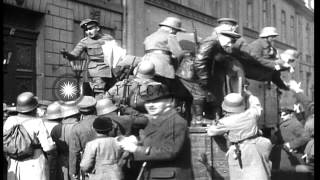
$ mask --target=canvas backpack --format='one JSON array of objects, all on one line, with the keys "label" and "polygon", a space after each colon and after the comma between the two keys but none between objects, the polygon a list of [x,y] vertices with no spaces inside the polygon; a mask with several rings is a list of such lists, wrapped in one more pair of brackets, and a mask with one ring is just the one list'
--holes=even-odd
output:
[{"label": "canvas backpack", "polygon": [[23,125],[22,124],[18,124],[3,133],[3,147],[4,153],[5,153],[11,158],[17,160],[22,160],[27,158],[33,156],[34,150],[34,145],[33,141]]}]

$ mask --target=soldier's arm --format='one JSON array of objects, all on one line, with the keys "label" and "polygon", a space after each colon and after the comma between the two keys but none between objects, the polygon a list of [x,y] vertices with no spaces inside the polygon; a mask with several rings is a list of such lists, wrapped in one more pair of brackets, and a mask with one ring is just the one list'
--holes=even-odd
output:
[{"label": "soldier's arm", "polygon": [[176,37],[176,35],[170,34],[169,33],[168,40],[168,44],[169,48],[172,53],[172,55],[178,59],[180,59],[184,53],[184,52],[181,47]]},{"label": "soldier's arm", "polygon": [[85,149],[82,160],[81,161],[80,166],[83,171],[87,172],[91,172],[93,170],[95,162],[96,154],[97,153],[96,150],[97,150],[95,146],[91,146],[94,145],[89,142],[86,146]]},{"label": "soldier's arm", "polygon": [[75,125],[72,129],[71,135],[71,139],[69,147],[69,166],[70,172],[69,172],[71,176],[75,174],[76,175],[80,174],[79,173],[80,168],[79,166],[81,158],[81,157],[80,153],[82,148],[81,147],[80,140],[78,136],[77,135],[77,125]]},{"label": "soldier's arm", "polygon": [[83,38],[81,41],[80,39],[80,41],[70,53],[70,55],[74,58],[78,58],[81,54],[86,48],[86,44]]}]

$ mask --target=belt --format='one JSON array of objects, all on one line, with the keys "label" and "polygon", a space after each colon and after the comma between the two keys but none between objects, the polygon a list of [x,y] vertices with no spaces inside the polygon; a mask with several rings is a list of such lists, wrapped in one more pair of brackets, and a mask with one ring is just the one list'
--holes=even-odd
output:
[{"label": "belt", "polygon": [[146,55],[148,53],[154,53],[163,54],[171,56],[172,53],[169,51],[157,49],[149,49],[151,50],[147,50],[145,51]]},{"label": "belt", "polygon": [[239,141],[235,142],[230,142],[231,145],[239,144],[247,140],[252,139],[253,139],[260,136],[259,134],[255,135],[254,135]]}]

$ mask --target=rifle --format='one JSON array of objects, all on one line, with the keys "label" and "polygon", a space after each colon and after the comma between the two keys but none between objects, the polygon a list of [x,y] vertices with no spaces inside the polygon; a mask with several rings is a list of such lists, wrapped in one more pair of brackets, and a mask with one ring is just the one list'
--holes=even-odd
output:
[{"label": "rifle", "polygon": [[194,51],[195,55],[198,53],[199,45],[198,39],[197,30],[195,26],[194,22],[192,19],[192,24],[194,36],[195,46],[194,48],[195,52]]},{"label": "rifle", "polygon": [[123,92],[122,97],[120,101],[119,105],[121,104],[126,105],[127,103],[127,87],[128,89],[127,85],[128,87],[130,73],[133,69],[134,67],[134,63],[136,59],[136,58],[135,56],[130,66],[129,71],[126,75],[124,81],[123,88]]}]

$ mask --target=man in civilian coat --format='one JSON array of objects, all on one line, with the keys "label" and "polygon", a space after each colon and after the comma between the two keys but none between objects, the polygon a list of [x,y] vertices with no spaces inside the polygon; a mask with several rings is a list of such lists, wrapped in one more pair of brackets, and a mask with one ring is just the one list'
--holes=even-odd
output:
[{"label": "man in civilian coat", "polygon": [[151,87],[148,92],[142,93],[142,98],[146,101],[145,106],[149,116],[150,116],[148,125],[145,128],[140,134],[140,139],[141,143],[137,145],[133,143],[123,141],[119,143],[125,150],[133,153],[134,159],[136,161],[145,161],[146,163],[145,169],[142,166],[144,180],[155,179],[186,180],[193,179],[193,176],[191,166],[191,154],[190,140],[188,137],[188,132],[187,121],[180,116],[174,108],[173,98],[171,96],[167,87],[161,84]]},{"label": "man in civilian coat", "polygon": [[79,110],[81,114],[80,121],[75,125],[74,126],[71,131],[71,141],[69,147],[69,172],[71,176],[75,179],[79,178],[81,156],[81,152],[83,152],[85,148],[87,142],[91,141],[95,136],[96,135],[94,129],[92,128],[92,124],[95,118],[97,117],[96,114],[95,106],[97,101],[91,96],[84,96],[78,104]]}]

